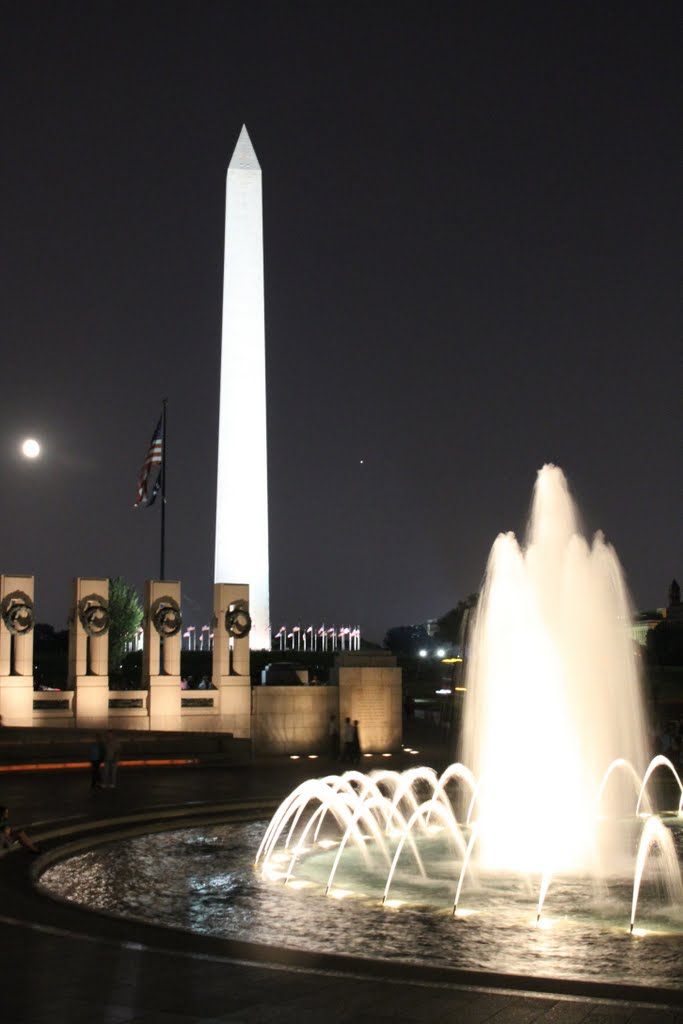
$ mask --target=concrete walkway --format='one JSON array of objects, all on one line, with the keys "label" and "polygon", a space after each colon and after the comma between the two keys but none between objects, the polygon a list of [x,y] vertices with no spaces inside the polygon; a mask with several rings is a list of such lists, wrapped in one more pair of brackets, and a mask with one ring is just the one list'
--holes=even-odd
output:
[{"label": "concrete walkway", "polygon": [[[504,980],[426,971],[413,971],[408,967],[367,964],[326,957],[283,955],[280,963],[263,963],[249,947],[109,918],[55,902],[35,890],[30,879],[35,858],[19,850],[0,859],[0,977],[2,984],[0,1019],[5,1024],[85,1024],[137,1022],[148,1024],[189,1024],[193,1022],[296,1022],[302,1024],[327,1022],[411,1022],[433,1021],[562,1024],[683,1024],[683,993],[667,997],[659,993],[631,1002],[597,995],[619,995],[612,989],[593,989],[587,997],[570,993],[566,983],[543,993],[506,991]],[[128,814],[185,805],[198,812],[200,803],[219,803],[247,799],[279,798],[305,777],[326,772],[329,764],[279,760],[243,767],[123,769],[118,790],[90,793],[87,772],[12,774],[0,777],[0,802],[10,805],[13,822],[29,824],[36,836],[59,826],[110,820]],[[45,841],[48,852],[58,839]]]}]

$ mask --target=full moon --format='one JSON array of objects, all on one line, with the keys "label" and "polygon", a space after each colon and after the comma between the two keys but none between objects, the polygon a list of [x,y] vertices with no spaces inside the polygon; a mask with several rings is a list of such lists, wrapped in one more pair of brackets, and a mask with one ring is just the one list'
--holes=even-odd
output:
[{"label": "full moon", "polygon": [[39,442],[30,438],[23,441],[21,450],[24,456],[30,459],[34,459],[40,454],[41,448]]}]

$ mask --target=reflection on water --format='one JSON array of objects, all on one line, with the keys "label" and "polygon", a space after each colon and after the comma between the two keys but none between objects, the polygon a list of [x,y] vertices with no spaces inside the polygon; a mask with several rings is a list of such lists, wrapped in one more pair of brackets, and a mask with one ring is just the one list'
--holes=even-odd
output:
[{"label": "reflection on water", "polygon": [[[140,837],[99,848],[55,865],[42,876],[42,883],[62,897],[93,907],[202,933],[297,948],[476,969],[683,988],[680,965],[683,954],[683,922],[680,908],[662,907],[654,892],[639,921],[646,935],[628,936],[631,889],[626,882],[598,886],[589,881],[554,882],[542,927],[535,927],[535,888],[520,876],[482,877],[469,889],[462,916],[451,916],[452,886],[436,879],[416,895],[405,877],[392,895],[402,902],[399,910],[378,905],[381,892],[377,882],[350,867],[334,888],[355,894],[344,899],[325,898],[316,882],[315,856],[307,875],[313,884],[310,893],[268,882],[252,870],[252,859],[264,833],[264,822],[168,832]],[[674,823],[671,827],[680,853],[683,823]],[[325,876],[325,855],[321,853],[320,876]]]}]

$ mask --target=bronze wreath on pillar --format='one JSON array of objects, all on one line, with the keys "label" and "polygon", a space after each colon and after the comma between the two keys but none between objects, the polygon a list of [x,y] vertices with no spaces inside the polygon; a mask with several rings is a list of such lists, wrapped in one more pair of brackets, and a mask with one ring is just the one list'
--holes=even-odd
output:
[{"label": "bronze wreath on pillar", "polygon": [[0,614],[8,630],[13,634],[22,635],[31,631],[34,626],[34,608],[32,599],[24,592],[18,590],[7,594],[0,604]]},{"label": "bronze wreath on pillar", "polygon": [[169,596],[164,596],[155,600],[150,611],[151,621],[156,631],[164,638],[169,638],[178,634],[182,626],[182,617],[180,608],[177,601]]},{"label": "bronze wreath on pillar", "polygon": [[101,595],[92,594],[84,597],[78,602],[77,611],[80,622],[86,634],[92,637],[104,636],[108,631],[110,626],[108,603]]},{"label": "bronze wreath on pillar", "polygon": [[239,600],[230,604],[225,617],[225,627],[228,635],[236,639],[240,639],[246,637],[250,631],[252,626],[252,621],[249,613],[247,601]]}]

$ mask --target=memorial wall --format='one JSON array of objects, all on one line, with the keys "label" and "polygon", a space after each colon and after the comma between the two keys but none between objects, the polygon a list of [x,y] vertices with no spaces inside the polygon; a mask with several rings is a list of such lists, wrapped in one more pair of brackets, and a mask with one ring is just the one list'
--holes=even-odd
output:
[{"label": "memorial wall", "polygon": [[390,652],[340,652],[327,685],[306,685],[307,671],[298,671],[300,685],[251,685],[249,638],[251,623],[247,585],[221,584],[214,585],[214,634],[212,688],[201,691],[182,690],[180,677],[181,585],[176,581],[147,581],[145,587],[142,689],[113,691],[108,674],[109,580],[79,577],[73,580],[69,616],[69,654],[63,689],[48,691],[34,690],[33,667],[34,613],[34,577],[0,576],[0,717],[5,726],[44,726],[69,728],[231,733],[235,738],[252,739],[255,754],[322,754],[330,750],[330,719],[332,715],[341,734],[345,717],[358,721],[362,752],[380,753],[400,750],[402,738],[402,674]]},{"label": "memorial wall", "polygon": [[337,683],[339,691],[339,711],[341,723],[347,717],[359,723],[359,731],[362,750],[376,752],[400,750],[402,739],[402,673],[393,655],[386,651],[355,652],[343,652],[337,657],[332,679]]}]

